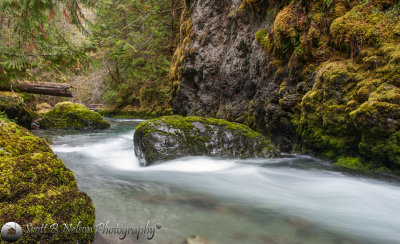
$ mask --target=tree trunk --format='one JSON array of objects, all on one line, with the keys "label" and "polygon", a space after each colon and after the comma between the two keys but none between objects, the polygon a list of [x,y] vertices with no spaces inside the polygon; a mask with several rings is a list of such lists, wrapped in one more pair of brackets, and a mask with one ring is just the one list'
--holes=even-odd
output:
[{"label": "tree trunk", "polygon": [[70,90],[71,86],[70,84],[66,83],[17,83],[19,84],[7,85],[1,84],[0,87],[0,91],[8,91],[23,92],[37,94],[56,96],[67,97],[73,97],[73,96]]}]

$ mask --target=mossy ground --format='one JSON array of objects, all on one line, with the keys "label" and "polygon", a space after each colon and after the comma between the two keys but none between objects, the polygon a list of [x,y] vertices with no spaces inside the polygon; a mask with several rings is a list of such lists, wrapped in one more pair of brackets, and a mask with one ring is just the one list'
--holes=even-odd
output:
[{"label": "mossy ground", "polygon": [[[0,224],[12,221],[20,224],[23,228],[29,224],[40,226],[44,224],[64,223],[76,225],[81,222],[80,226],[93,227],[95,218],[95,210],[91,200],[87,195],[79,190],[73,174],[53,152],[46,142],[32,134],[27,130],[13,123],[0,119]],[[24,233],[20,243],[91,243],[94,238],[94,233],[67,234],[69,233],[45,234]]]},{"label": "mossy ground", "polygon": [[44,115],[42,120],[40,122],[40,127],[44,129],[72,129],[79,130],[102,129],[106,129],[110,127],[110,124],[103,119],[99,114],[91,111],[83,105],[70,103],[71,102],[63,102],[57,104],[54,108]]}]

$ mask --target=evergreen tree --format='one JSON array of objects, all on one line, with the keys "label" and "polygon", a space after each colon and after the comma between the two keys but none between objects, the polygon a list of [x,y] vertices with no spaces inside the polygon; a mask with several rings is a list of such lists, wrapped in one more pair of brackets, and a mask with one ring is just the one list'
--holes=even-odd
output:
[{"label": "evergreen tree", "polygon": [[127,105],[150,109],[166,105],[170,95],[170,85],[168,77],[172,53],[176,46],[176,39],[179,26],[178,21],[181,1],[173,0],[101,0],[98,4],[95,25],[93,32],[93,42],[103,54],[108,72],[108,78],[105,84],[105,93],[104,97],[106,102],[122,106]]},{"label": "evergreen tree", "polygon": [[84,31],[85,19],[81,9],[93,5],[94,0],[1,0],[0,5],[0,82],[4,83],[29,77],[30,79],[46,71],[53,70],[64,70],[76,66],[81,58],[84,57],[86,47],[74,44],[72,37],[69,34],[68,28],[65,28],[65,23],[75,26],[80,30]]}]

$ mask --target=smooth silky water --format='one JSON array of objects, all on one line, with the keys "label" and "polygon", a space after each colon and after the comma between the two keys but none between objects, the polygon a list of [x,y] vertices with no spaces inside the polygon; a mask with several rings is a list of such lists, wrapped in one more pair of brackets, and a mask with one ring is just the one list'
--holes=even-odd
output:
[{"label": "smooth silky water", "polygon": [[134,154],[133,133],[140,120],[108,119],[112,126],[111,130],[90,132],[56,132],[44,131],[36,133],[49,137],[54,143],[53,150],[75,174],[80,189],[88,194],[93,200],[96,210],[96,224],[109,222],[109,227],[135,227],[140,226],[161,224],[161,229],[156,229],[155,236],[151,241],[141,240],[137,242],[134,235],[127,236],[122,242],[119,235],[103,235],[110,243],[181,243],[187,237],[198,234],[210,243],[228,243],[311,244],[331,244],[370,243],[383,244],[400,243],[400,183],[389,179],[379,179],[344,171],[316,158],[300,155],[285,155],[279,159],[245,160],[225,160],[202,157],[188,157],[145,168],[141,168]]}]

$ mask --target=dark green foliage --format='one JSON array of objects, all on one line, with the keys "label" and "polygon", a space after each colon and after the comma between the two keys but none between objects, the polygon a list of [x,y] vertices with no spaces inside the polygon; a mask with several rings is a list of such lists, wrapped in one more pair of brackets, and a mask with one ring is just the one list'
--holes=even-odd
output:
[{"label": "dark green foliage", "polygon": [[82,24],[84,19],[81,8],[92,5],[93,0],[72,0],[66,1],[56,0],[4,0],[0,2],[0,10],[2,14],[0,18],[0,78],[1,82],[9,82],[23,78],[33,79],[46,71],[62,71],[76,67],[84,56],[86,47],[83,45],[76,45],[68,30],[64,25],[69,25],[77,27],[81,30],[84,29]]},{"label": "dark green foliage", "polygon": [[176,35],[179,26],[177,22],[180,1],[163,0],[159,1],[152,0],[142,1],[129,0],[115,1],[102,1],[98,2],[95,25],[93,30],[94,34],[93,39],[94,43],[104,55],[105,61],[108,71],[108,77],[105,83],[104,92],[104,99],[108,104],[122,106],[130,105],[136,108],[145,108],[149,110],[159,107],[167,107],[171,85],[168,78],[171,56],[176,44]]}]

